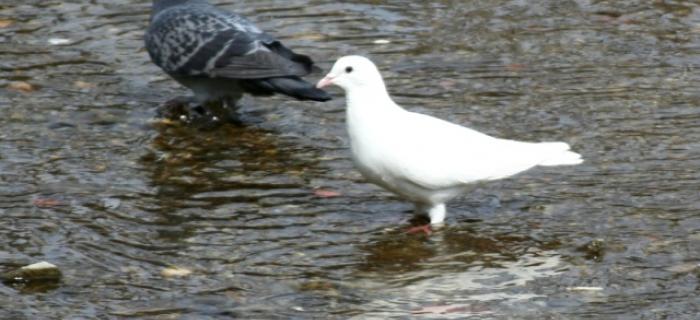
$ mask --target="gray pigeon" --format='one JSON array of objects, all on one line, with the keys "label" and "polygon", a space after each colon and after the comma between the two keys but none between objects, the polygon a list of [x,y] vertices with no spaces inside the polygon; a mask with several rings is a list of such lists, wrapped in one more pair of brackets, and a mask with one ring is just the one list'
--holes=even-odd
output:
[{"label": "gray pigeon", "polygon": [[332,98],[325,92],[300,78],[318,69],[308,56],[297,54],[283,45],[273,37],[259,29],[247,19],[239,15],[219,9],[204,0],[154,0],[149,27],[145,36],[145,44],[152,61],[178,82],[194,91],[194,101],[200,105],[219,100],[233,107],[245,92],[257,96],[268,96],[279,93],[303,100],[326,101]]}]

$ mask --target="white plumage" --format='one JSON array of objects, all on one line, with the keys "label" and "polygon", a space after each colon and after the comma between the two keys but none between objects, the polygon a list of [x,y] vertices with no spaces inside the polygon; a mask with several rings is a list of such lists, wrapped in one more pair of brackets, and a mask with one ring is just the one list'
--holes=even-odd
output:
[{"label": "white plumage", "polygon": [[426,115],[407,111],[393,102],[386,89],[382,78],[377,68],[369,59],[359,56],[346,56],[338,60],[329,74],[317,84],[319,88],[332,84],[338,85],[346,91],[347,103],[347,128],[350,136],[353,159],[360,172],[371,182],[381,186],[415,203],[418,213],[429,213],[431,224],[443,223],[446,211],[445,202],[468,191],[474,183],[505,178],[537,166],[575,165],[583,162],[580,155],[569,150],[569,145],[563,142],[552,142],[534,143],[495,138],[468,128]]}]

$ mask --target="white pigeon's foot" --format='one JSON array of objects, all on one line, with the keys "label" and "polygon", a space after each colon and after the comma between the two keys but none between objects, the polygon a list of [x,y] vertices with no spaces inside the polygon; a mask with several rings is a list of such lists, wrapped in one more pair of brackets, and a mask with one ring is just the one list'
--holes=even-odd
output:
[{"label": "white pigeon's foot", "polygon": [[433,228],[432,230],[431,224],[423,224],[425,225],[421,225],[409,228],[409,229],[405,231],[410,234],[423,233],[428,236],[432,234],[433,232]]},{"label": "white pigeon's foot", "polygon": [[446,214],[446,208],[445,204],[439,204],[431,206],[421,204],[417,204],[415,209],[417,214],[423,214],[427,212],[430,219],[430,224],[424,224],[409,228],[406,233],[412,234],[419,233],[423,233],[429,236],[437,229],[438,229],[444,225],[444,221]]},{"label": "white pigeon's foot", "polygon": [[444,203],[443,204],[439,204],[435,205],[428,210],[428,214],[430,218],[430,224],[433,225],[440,225],[444,223],[444,221],[446,214],[446,207]]}]

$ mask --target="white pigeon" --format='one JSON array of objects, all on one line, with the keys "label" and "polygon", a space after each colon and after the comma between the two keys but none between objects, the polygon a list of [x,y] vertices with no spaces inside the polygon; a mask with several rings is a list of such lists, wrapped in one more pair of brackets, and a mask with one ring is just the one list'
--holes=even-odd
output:
[{"label": "white pigeon", "polygon": [[468,191],[476,183],[506,178],[537,166],[575,165],[584,162],[580,155],[569,150],[569,144],[562,142],[550,142],[534,143],[496,138],[465,127],[430,116],[405,110],[394,102],[389,95],[377,67],[367,58],[360,56],[344,56],[337,61],[328,75],[317,83],[317,87],[322,88],[334,84],[345,90],[347,103],[346,115],[347,127],[351,143],[353,162],[366,179],[416,204],[416,213],[429,214],[431,226],[443,223],[446,215],[445,202]]}]

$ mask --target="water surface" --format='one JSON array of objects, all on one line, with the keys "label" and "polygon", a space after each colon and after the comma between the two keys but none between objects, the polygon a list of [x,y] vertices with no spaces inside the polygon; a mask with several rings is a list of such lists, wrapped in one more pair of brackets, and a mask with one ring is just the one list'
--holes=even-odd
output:
[{"label": "water surface", "polygon": [[[537,169],[509,180],[486,184],[450,204],[447,227],[430,237],[403,234],[409,225],[411,206],[363,181],[350,162],[344,124],[344,103],[340,90],[332,103],[302,103],[281,97],[246,99],[241,112],[248,123],[205,130],[157,121],[156,111],[161,103],[185,92],[149,62],[141,41],[151,2],[134,0],[98,1],[6,1],[0,4],[0,110],[0,271],[43,260],[59,265],[65,276],[56,288],[40,288],[0,285],[0,317],[11,319],[151,318],[158,319],[280,318],[381,319],[387,318],[562,319],[694,319],[700,309],[697,296],[700,249],[700,115],[699,102],[700,4],[687,1],[417,1],[399,0],[339,2],[322,0],[216,1],[223,7],[241,12],[300,52],[310,53],[326,71],[337,57],[347,54],[367,54],[378,64],[396,101],[409,109],[441,117],[501,137],[535,141],[556,140],[567,141],[588,160],[581,166]],[[165,276],[162,271],[177,267],[192,271],[185,277]],[[318,196],[318,188],[341,195],[327,198]]]}]

